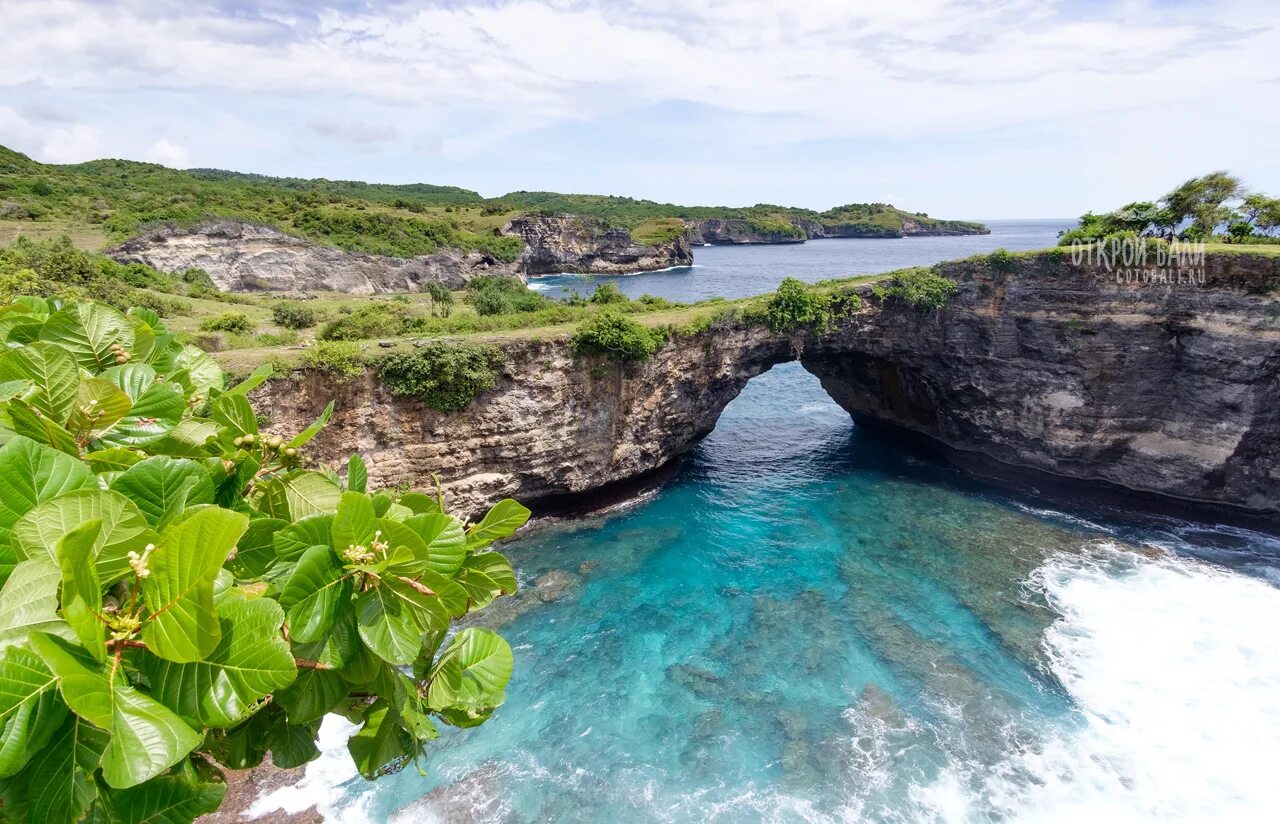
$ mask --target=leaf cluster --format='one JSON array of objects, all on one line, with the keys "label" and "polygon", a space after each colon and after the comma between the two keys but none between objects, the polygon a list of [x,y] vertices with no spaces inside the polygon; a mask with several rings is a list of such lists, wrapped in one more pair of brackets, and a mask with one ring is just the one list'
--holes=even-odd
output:
[{"label": "leaf cluster", "polygon": [[442,495],[370,493],[365,462],[352,455],[344,479],[307,465],[304,449],[330,418],[332,404],[310,427],[290,437],[263,433],[246,394],[271,376],[269,366],[229,389],[217,363],[204,352],[179,342],[152,311],[122,312],[100,303],[21,298],[0,315],[0,569],[0,818],[9,822],[186,822],[218,808],[226,788],[220,769],[252,767],[270,753],[276,766],[297,766],[315,757],[320,719],[334,711],[362,724],[347,746],[361,774],[374,779],[422,758],[440,724],[467,727],[484,722],[502,702],[513,663],[510,647],[494,632],[472,627],[450,635],[454,621],[517,587],[511,566],[492,546],[521,527],[530,513],[514,501],[503,501],[470,528],[446,511]]}]

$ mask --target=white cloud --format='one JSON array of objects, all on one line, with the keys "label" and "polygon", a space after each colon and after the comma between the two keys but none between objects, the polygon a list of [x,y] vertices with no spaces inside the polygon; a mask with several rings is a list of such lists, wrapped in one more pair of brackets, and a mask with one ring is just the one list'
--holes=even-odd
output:
[{"label": "white cloud", "polygon": [[[308,4],[270,3],[271,12],[227,14],[209,3],[64,0],[0,1],[7,34],[0,71],[11,87],[110,100],[151,95],[145,127],[172,134],[173,100],[222,112],[261,107],[280,114],[278,143],[304,145],[318,154],[337,152],[342,142],[364,148],[364,157],[395,151],[394,146],[439,145],[441,156],[464,159],[512,149],[512,142],[543,127],[606,123],[647,107],[676,102],[720,112],[700,134],[736,147],[769,147],[827,140],[943,142],[985,139],[1039,124],[1070,124],[1066,132],[1147,129],[1154,156],[1174,156],[1177,141],[1203,146],[1225,125],[1193,114],[1206,101],[1220,110],[1250,112],[1265,130],[1280,127],[1280,112],[1260,111],[1259,102],[1274,97],[1274,73],[1262,71],[1280,50],[1280,27],[1244,0],[1183,4],[1136,0],[1080,4],[1062,0],[864,0],[703,0],[488,0],[481,2],[367,4],[313,12]],[[237,156],[250,155],[261,134],[230,135]],[[1080,163],[1089,140],[1077,140],[1062,162]],[[310,147],[318,130],[329,147]],[[116,144],[115,123],[100,122]]]},{"label": "white cloud", "polygon": [[167,139],[160,139],[153,143],[147,150],[143,159],[147,161],[178,169],[188,168],[190,164],[189,154],[185,148]]}]

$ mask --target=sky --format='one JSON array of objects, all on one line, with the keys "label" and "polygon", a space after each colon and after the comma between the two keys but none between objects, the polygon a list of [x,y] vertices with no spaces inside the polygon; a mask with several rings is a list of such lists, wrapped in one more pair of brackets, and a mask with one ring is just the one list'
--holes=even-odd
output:
[{"label": "sky", "polygon": [[699,205],[783,204],[823,209],[843,203],[877,201],[949,218],[1067,217],[1160,195],[1190,176],[1225,167],[1253,188],[1280,196],[1280,0],[449,0],[408,3],[284,0],[0,0],[0,143],[52,164],[116,156],[180,167],[212,167],[276,175],[459,185],[492,197],[516,189],[624,195]]}]

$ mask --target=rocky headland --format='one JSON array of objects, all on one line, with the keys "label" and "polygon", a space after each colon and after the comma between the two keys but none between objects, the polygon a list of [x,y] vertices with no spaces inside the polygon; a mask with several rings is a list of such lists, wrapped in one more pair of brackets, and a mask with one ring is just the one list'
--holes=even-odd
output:
[{"label": "rocky headland", "polygon": [[958,283],[958,292],[943,310],[928,313],[876,297],[871,284],[859,287],[864,303],[825,332],[779,335],[729,314],[702,331],[672,337],[649,362],[623,365],[574,357],[566,339],[504,341],[505,366],[499,384],[461,414],[435,413],[416,400],[393,397],[372,372],[343,386],[313,374],[267,384],[254,397],[281,431],[297,431],[334,398],[338,412],[313,447],[320,458],[335,461],[356,450],[369,460],[370,477],[382,485],[424,485],[438,471],[455,506],[469,512],[505,495],[543,506],[595,495],[658,470],[695,445],[750,378],[783,361],[798,360],[860,422],[891,427],[974,463],[1075,481],[1280,523],[1280,303],[1271,292],[1280,284],[1280,258],[1235,254],[1209,255],[1200,270],[1203,283],[1149,283],[1126,280],[1103,266],[1074,264],[1060,254],[1048,253],[998,262],[985,258],[940,265],[937,271]]},{"label": "rocky headland", "polygon": [[626,228],[610,226],[599,220],[568,215],[552,216],[523,216],[510,221],[500,229],[504,235],[518,236],[524,241],[524,249],[516,265],[522,275],[539,275],[566,272],[593,274],[626,274],[692,264],[693,258],[687,239],[679,236],[668,242],[650,245],[637,242]]},{"label": "rocky headland", "polygon": [[600,220],[563,216],[525,216],[510,221],[499,230],[502,234],[521,238],[524,247],[516,261],[504,261],[484,252],[447,249],[419,257],[403,258],[354,252],[315,243],[268,227],[232,220],[207,221],[188,228],[164,226],[143,233],[106,252],[119,262],[140,262],[165,272],[204,269],[219,289],[236,292],[267,291],[297,292],[328,291],[362,295],[422,291],[427,282],[440,282],[452,289],[462,289],[473,276],[499,274],[520,277],[561,272],[624,274],[690,264],[693,256],[683,236],[654,246],[636,242],[625,228],[610,227]]}]

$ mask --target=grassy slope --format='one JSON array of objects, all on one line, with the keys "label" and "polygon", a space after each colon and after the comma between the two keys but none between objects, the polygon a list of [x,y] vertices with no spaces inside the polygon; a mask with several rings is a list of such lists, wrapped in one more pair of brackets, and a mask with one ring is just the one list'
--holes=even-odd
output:
[{"label": "grassy slope", "polygon": [[620,197],[519,191],[487,200],[469,189],[423,184],[391,185],[320,179],[281,178],[205,169],[180,171],[153,164],[121,160],[101,160],[72,165],[42,164],[0,145],[0,244],[6,244],[19,234],[36,237],[67,234],[82,248],[95,249],[122,241],[150,223],[171,222],[188,225],[210,217],[237,218],[268,225],[325,244],[361,251],[401,256],[424,254],[449,246],[487,251],[509,260],[519,253],[519,241],[495,236],[498,229],[514,216],[531,213],[577,214],[631,229],[645,242],[666,242],[679,233],[678,218],[742,219],[759,230],[801,235],[790,221],[797,218],[831,225],[852,223],[897,230],[907,218],[926,225],[954,223],[905,212],[884,204],[852,204],[823,212],[764,204],[745,208],[684,206]]}]

